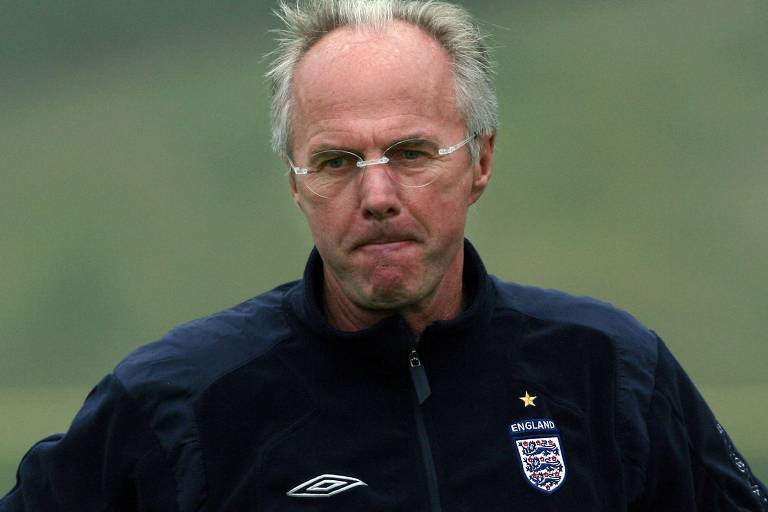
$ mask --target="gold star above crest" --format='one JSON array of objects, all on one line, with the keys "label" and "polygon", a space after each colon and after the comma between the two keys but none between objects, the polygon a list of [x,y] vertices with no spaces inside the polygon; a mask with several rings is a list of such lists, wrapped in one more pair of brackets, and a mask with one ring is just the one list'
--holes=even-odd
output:
[{"label": "gold star above crest", "polygon": [[528,391],[526,389],[525,395],[518,398],[523,401],[524,405],[524,407],[535,406],[534,400],[538,397],[529,395]]}]

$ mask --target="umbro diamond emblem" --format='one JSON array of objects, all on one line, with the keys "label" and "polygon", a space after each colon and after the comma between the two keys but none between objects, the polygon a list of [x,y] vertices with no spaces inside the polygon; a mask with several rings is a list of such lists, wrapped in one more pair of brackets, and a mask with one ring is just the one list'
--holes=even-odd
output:
[{"label": "umbro diamond emblem", "polygon": [[355,487],[368,485],[356,478],[338,475],[328,474],[323,474],[300,484],[287,492],[288,496],[300,498],[326,498],[349,490]]}]

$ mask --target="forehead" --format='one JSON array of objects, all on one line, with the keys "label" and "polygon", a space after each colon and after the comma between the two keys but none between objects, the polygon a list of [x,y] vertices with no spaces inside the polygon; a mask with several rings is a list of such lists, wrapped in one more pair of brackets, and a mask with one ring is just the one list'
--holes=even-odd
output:
[{"label": "forehead", "polygon": [[298,64],[293,82],[294,114],[294,136],[297,143],[329,128],[344,130],[356,130],[362,128],[358,124],[378,130],[399,124],[428,123],[440,124],[456,116],[453,71],[449,54],[439,43],[421,29],[403,22],[397,22],[386,29],[344,27],[327,34],[310,49]]}]

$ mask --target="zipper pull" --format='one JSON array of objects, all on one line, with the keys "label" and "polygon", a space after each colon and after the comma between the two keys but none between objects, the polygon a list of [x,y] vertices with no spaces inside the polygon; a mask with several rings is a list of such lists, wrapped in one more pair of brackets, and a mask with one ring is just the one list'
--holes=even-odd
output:
[{"label": "zipper pull", "polygon": [[426,399],[430,396],[431,390],[424,367],[422,365],[416,349],[415,348],[411,350],[409,357],[410,373],[416,393],[419,405],[423,404]]}]

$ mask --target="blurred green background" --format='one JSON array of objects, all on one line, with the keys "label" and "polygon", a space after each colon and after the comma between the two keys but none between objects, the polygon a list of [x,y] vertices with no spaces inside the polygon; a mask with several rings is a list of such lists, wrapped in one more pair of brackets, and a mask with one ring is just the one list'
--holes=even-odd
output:
[{"label": "blurred green background", "polygon": [[[12,487],[17,463],[29,445],[50,432],[64,431],[89,389],[131,349],[159,337],[176,324],[228,306],[299,276],[312,240],[287,191],[285,169],[270,151],[263,54],[271,48],[272,2],[19,0],[0,3],[0,290],[0,495]],[[468,233],[493,272],[506,279],[600,297],[628,310],[661,334],[691,375],[758,475],[768,480],[768,389],[766,320],[768,260],[768,4],[763,0],[530,1],[466,3],[493,36],[502,116],[493,184],[471,214]]]}]

